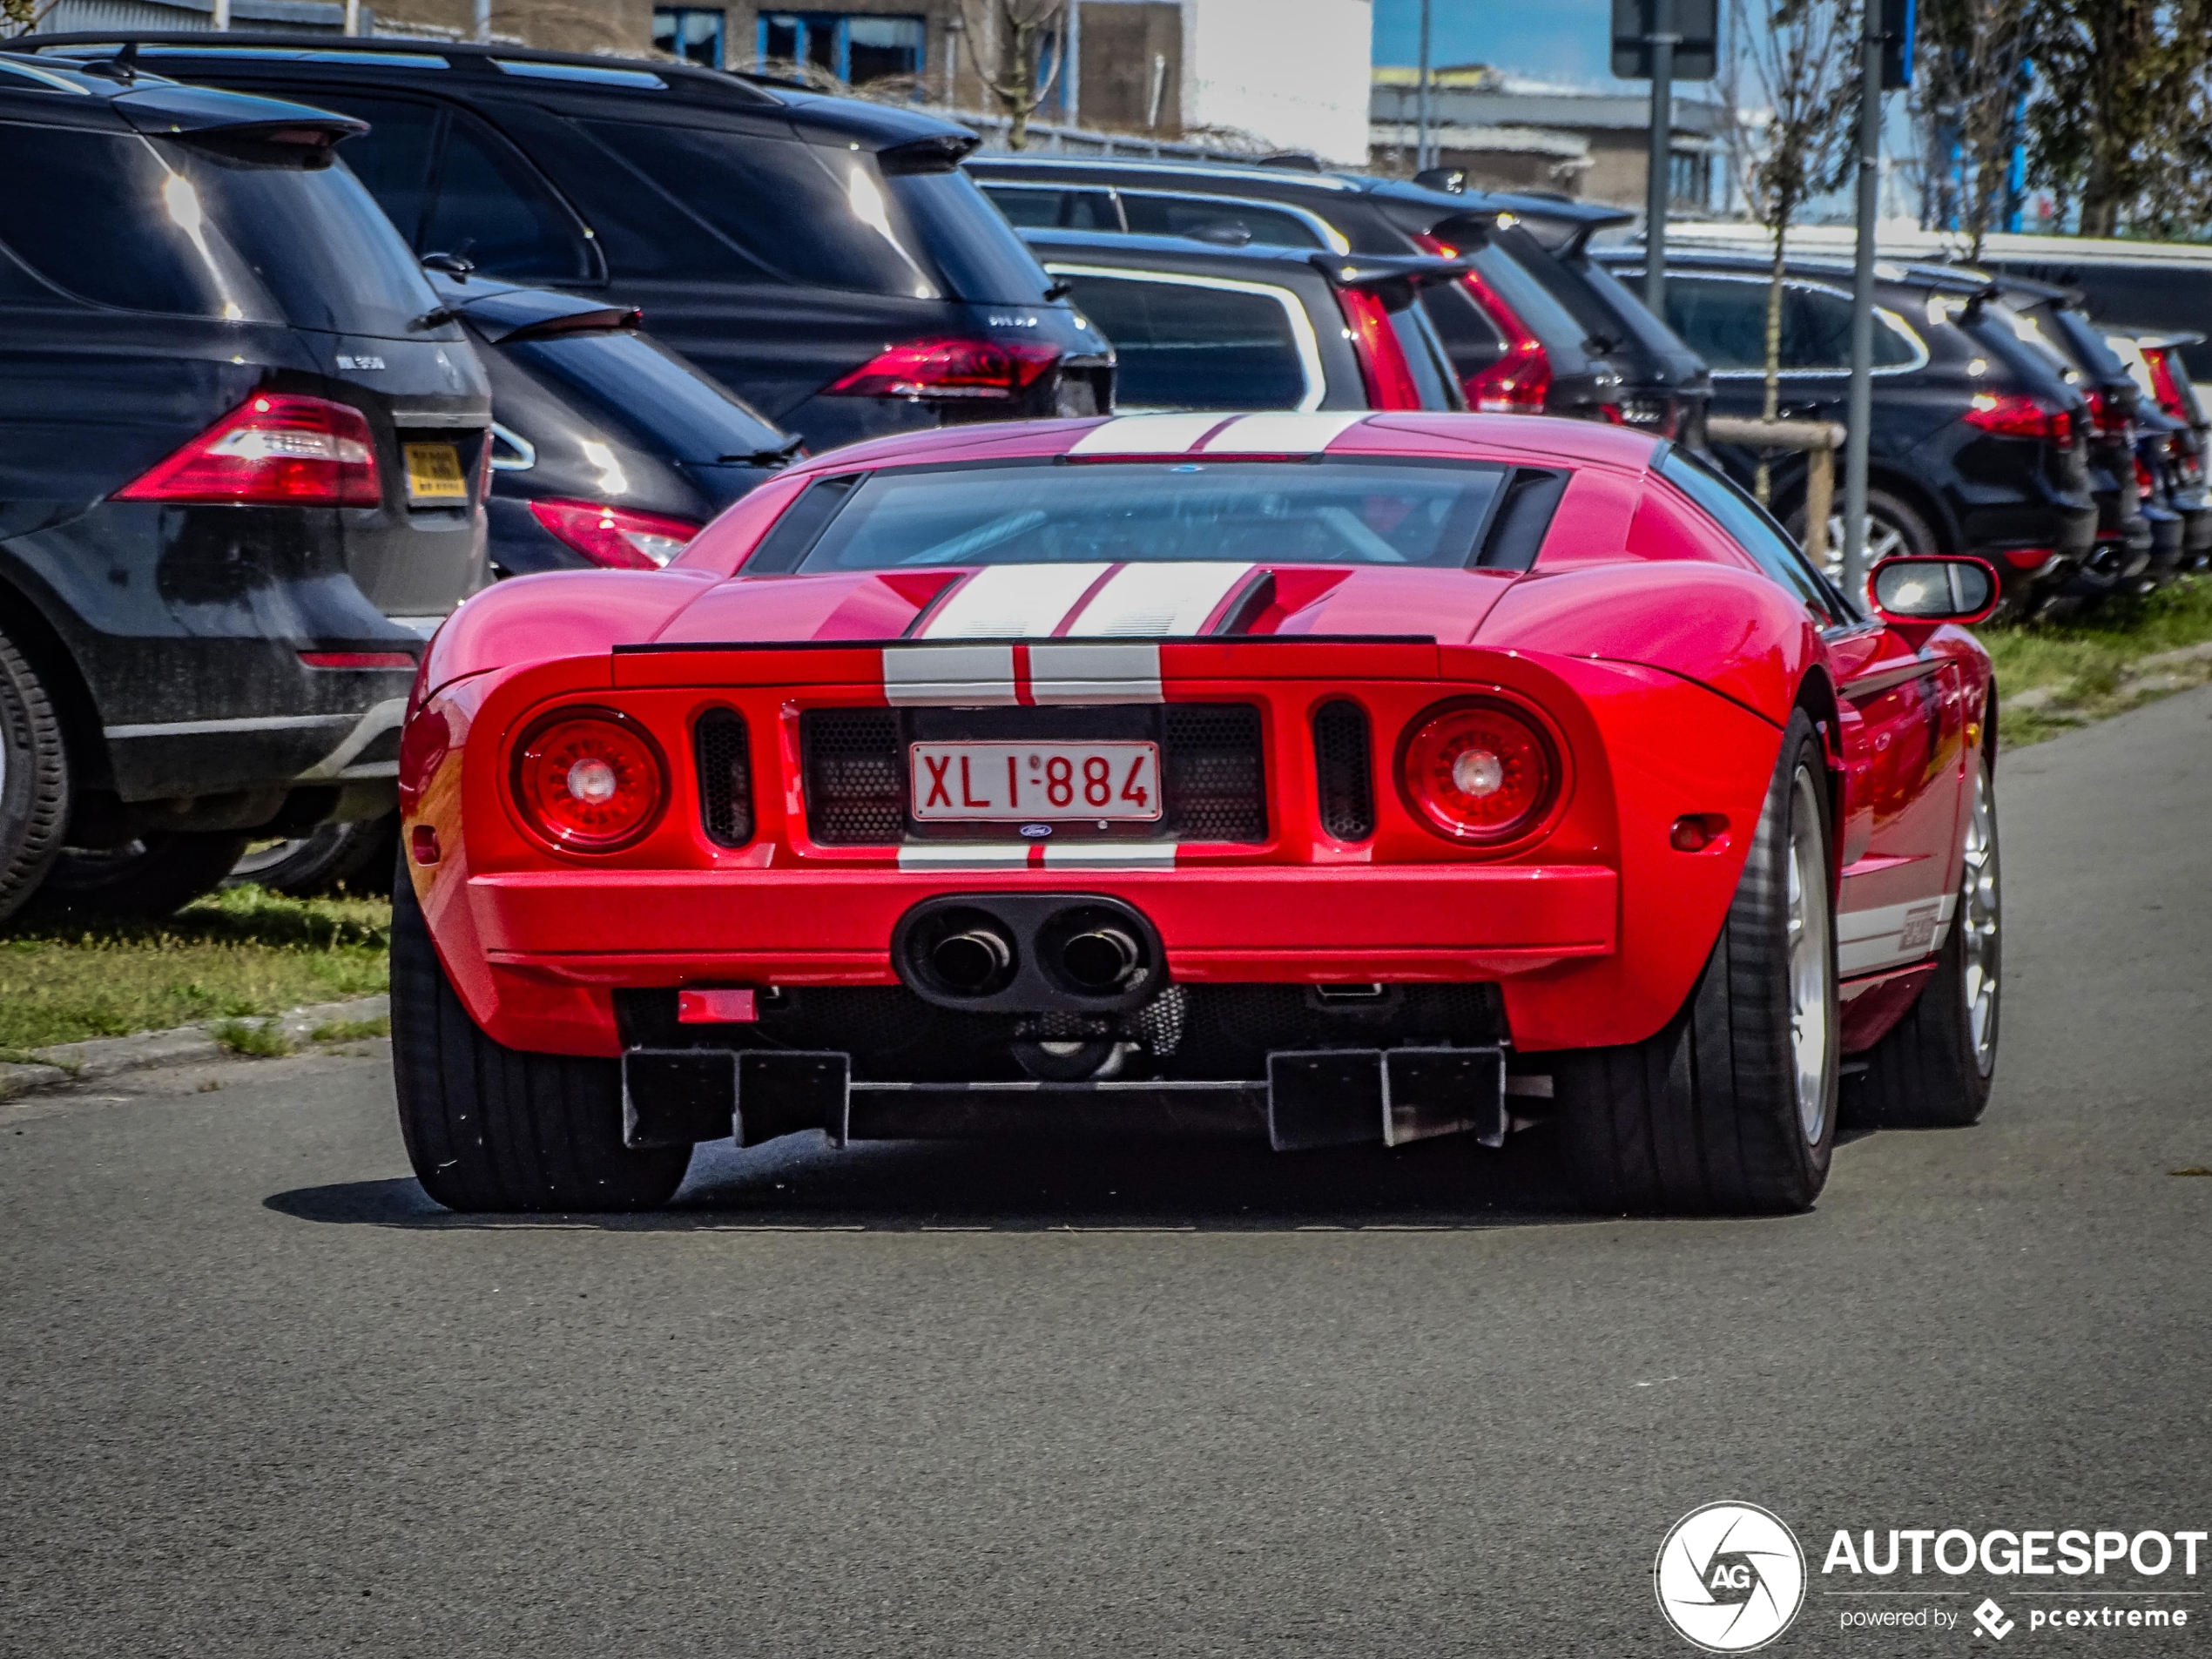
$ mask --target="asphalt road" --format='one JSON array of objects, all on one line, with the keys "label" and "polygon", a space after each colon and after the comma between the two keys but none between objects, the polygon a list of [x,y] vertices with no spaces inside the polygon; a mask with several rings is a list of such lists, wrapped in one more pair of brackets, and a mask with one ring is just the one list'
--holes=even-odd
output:
[{"label": "asphalt road", "polygon": [[[1538,1151],[1438,1143],[1393,1157],[893,1146],[703,1154],[675,1214],[616,1223],[470,1222],[435,1211],[407,1178],[381,1056],[253,1062],[0,1109],[0,1651],[29,1655],[617,1655],[1689,1654],[1656,1617],[1649,1574],[1662,1534],[1695,1505],[1734,1497],[1776,1510],[1813,1554],[1813,1595],[1775,1652],[1948,1653],[1993,1646],[1971,1632],[1842,1635],[1819,1560],[1833,1528],[2212,1526],[2210,1180],[2172,1174],[2211,1167],[2212,692],[2195,692],[2008,759],[2000,772],[2010,932],[2001,1084],[1978,1130],[1863,1137],[1844,1147],[1818,1212],[1787,1221],[1661,1223],[1591,1219],[1566,1209]],[[2005,1651],[2195,1652],[2206,1632],[2029,1633]],[[1957,1610],[2021,1581],[1925,1579]]]}]

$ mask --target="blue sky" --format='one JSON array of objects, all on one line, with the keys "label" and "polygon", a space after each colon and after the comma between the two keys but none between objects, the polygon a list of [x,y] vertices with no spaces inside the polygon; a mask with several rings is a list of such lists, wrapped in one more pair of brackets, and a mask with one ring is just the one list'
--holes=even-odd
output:
[{"label": "blue sky", "polygon": [[[1433,0],[1433,61],[1439,65],[1480,61],[1531,77],[1595,84],[1608,80],[1611,0]],[[1418,62],[1420,0],[1374,0],[1374,62],[1379,64],[1412,64]]]}]

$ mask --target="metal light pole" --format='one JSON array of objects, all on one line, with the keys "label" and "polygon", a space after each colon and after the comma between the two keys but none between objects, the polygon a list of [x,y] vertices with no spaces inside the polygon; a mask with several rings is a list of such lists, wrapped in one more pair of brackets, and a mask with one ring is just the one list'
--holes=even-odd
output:
[{"label": "metal light pole", "polygon": [[1432,0],[1420,0],[1417,126],[1416,172],[1426,170],[1435,165],[1431,152],[1432,97]]},{"label": "metal light pole", "polygon": [[1862,97],[1857,202],[1857,222],[1846,450],[1843,585],[1846,595],[1857,604],[1865,591],[1875,259],[1878,198],[1878,160],[1882,118],[1882,54],[1885,37],[1881,6],[1866,0],[1862,48]]},{"label": "metal light pole", "polygon": [[1662,320],[1666,316],[1665,293],[1666,228],[1670,197],[1671,146],[1671,95],[1675,48],[1680,38],[1674,30],[1674,0],[1651,0],[1650,32],[1646,37],[1650,49],[1651,88],[1644,290],[1645,307]]}]

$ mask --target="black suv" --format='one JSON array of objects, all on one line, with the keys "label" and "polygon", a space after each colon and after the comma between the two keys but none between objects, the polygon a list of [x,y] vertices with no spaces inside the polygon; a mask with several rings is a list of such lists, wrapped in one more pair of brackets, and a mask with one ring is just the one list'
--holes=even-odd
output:
[{"label": "black suv", "polygon": [[491,562],[502,576],[580,567],[650,569],[664,565],[708,520],[796,457],[799,441],[772,426],[679,356],[639,331],[640,313],[582,296],[435,271],[431,275],[443,304],[463,324],[491,382],[495,419],[489,520]]},{"label": "black suv", "polygon": [[[644,310],[647,329],[816,448],[939,421],[1097,412],[1111,407],[1111,357],[956,165],[977,138],[963,128],[902,108],[810,93],[685,64],[388,38],[352,42],[202,33],[136,35],[139,59],[181,79],[294,99],[361,118],[373,130],[346,157],[419,254],[462,256],[487,276],[587,293]],[[41,37],[43,51],[76,56],[113,51],[117,35]]]},{"label": "black suv", "polygon": [[1629,424],[1700,446],[1707,393],[1703,363],[1586,253],[1591,235],[1633,218],[1615,209],[1541,198],[1444,191],[1363,175],[1291,168],[992,155],[970,158],[966,167],[1018,226],[1183,237],[1234,245],[1248,241],[1362,254],[1425,254],[1467,259],[1472,267],[1463,282],[1425,290],[1422,304],[1449,352],[1471,408],[1560,415]]},{"label": "black suv", "polygon": [[[2026,610],[2048,600],[2093,556],[2100,518],[2085,448],[2090,416],[2087,401],[2026,320],[2006,310],[1986,280],[1945,268],[1885,263],[1877,268],[1872,424],[1869,461],[1869,560],[1910,552],[1974,554],[1997,568],[2009,611]],[[1762,413],[1770,261],[1764,252],[1670,250],[1667,288],[1669,322],[1712,367],[1715,414],[1750,418]],[[1791,255],[1783,296],[1779,414],[1784,417],[1841,422],[1848,410],[1851,266],[1849,260]],[[1770,458],[1776,515],[1803,536],[1806,473],[1804,457],[1785,453]],[[1752,482],[1759,457],[1739,446],[1717,446],[1716,452],[1739,482]],[[1606,249],[1600,253],[1624,279],[1642,280],[1641,249]],[[1842,524],[1831,520],[1831,576],[1839,565]]]},{"label": "black suv", "polygon": [[1076,302],[1116,344],[1120,405],[1123,409],[1451,410],[1467,408],[1443,346],[1416,297],[1421,290],[1460,277],[1465,263],[1421,256],[1355,256],[1263,245],[1226,247],[1181,238],[1034,230],[1024,233],[1049,273],[1068,285]]},{"label": "black suv", "polygon": [[486,576],[482,499],[491,418],[488,388],[470,348],[373,199],[334,155],[360,124],[293,105],[173,84],[121,60],[94,66],[0,54],[0,915],[41,887],[88,907],[160,912],[217,885],[254,830],[294,833],[334,815],[370,817],[391,809],[399,719],[424,635]]}]

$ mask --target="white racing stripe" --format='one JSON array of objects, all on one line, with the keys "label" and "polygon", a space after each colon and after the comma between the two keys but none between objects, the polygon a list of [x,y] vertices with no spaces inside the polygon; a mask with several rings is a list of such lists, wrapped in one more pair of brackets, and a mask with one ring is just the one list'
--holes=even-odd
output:
[{"label": "white racing stripe", "polygon": [[1157,868],[1174,866],[1177,844],[1166,842],[1082,843],[1074,842],[1060,845],[1048,843],[1043,855],[1046,868]]},{"label": "white racing stripe", "polygon": [[1135,636],[1194,636],[1222,600],[1249,576],[1254,567],[1248,563],[1225,562],[1132,563],[1121,568],[1092,596],[1067,631],[1069,637]]},{"label": "white racing stripe", "polygon": [[1073,456],[1170,455],[1185,454],[1209,432],[1231,416],[1226,412],[1179,412],[1118,416],[1088,432],[1067,452]]},{"label": "white racing stripe", "polygon": [[1942,947],[1958,900],[1955,894],[1906,903],[1840,912],[1837,916],[1838,972],[1845,977],[1919,961]]},{"label": "white racing stripe", "polygon": [[1000,869],[1026,867],[1031,853],[1028,844],[973,844],[943,843],[900,846],[898,855],[899,867],[904,870],[936,870],[976,868]]},{"label": "white racing stripe", "polygon": [[1033,702],[1042,705],[1156,703],[1163,701],[1159,647],[1150,644],[1034,644],[1028,651],[1029,690]]},{"label": "white racing stripe", "polygon": [[1204,445],[1201,453],[1209,455],[1297,455],[1321,453],[1344,431],[1366,418],[1364,411],[1333,413],[1273,411],[1242,416]]},{"label": "white racing stripe", "polygon": [[1042,638],[1049,636],[1090,587],[1112,567],[1104,563],[989,565],[967,578],[929,618],[916,637],[933,639],[974,638]]},{"label": "white racing stripe", "polygon": [[1008,644],[914,649],[886,648],[882,653],[885,698],[892,705],[1010,705],[1018,702],[1014,671],[1014,649]]}]

